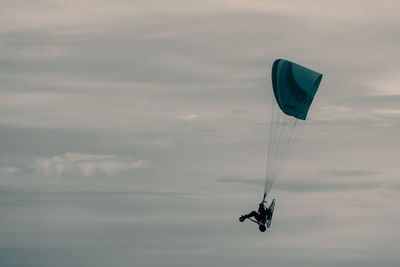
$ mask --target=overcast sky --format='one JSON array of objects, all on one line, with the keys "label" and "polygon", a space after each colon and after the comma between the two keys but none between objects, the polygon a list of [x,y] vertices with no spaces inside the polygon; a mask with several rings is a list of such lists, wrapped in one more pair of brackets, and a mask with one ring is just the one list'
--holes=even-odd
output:
[{"label": "overcast sky", "polygon": [[[0,265],[17,267],[92,266],[144,267],[257,266],[398,266],[400,262],[400,181],[398,176],[400,140],[400,15],[400,1],[333,0],[329,1],[238,1],[206,0],[202,1],[50,0],[0,0]],[[276,58],[289,59],[324,74],[300,140],[270,193],[277,200],[272,227],[262,235],[255,224],[238,222],[239,216],[256,208],[262,196],[272,91],[270,77],[271,65]]]}]

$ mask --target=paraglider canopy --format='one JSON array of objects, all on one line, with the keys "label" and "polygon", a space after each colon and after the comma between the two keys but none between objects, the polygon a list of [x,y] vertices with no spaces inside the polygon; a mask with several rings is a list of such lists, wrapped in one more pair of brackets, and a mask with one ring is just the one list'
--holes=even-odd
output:
[{"label": "paraglider canopy", "polygon": [[276,59],[273,64],[271,75],[274,98],[272,100],[271,118],[269,132],[269,139],[267,155],[267,165],[264,194],[263,199],[265,200],[267,195],[286,160],[289,156],[297,141],[305,121],[312,102],[320,84],[322,78],[322,74],[287,60],[281,59]]},{"label": "paraglider canopy", "polygon": [[286,114],[294,117],[298,119],[305,120],[309,109],[322,78],[322,74],[319,73],[287,60],[282,59],[278,59],[273,63],[272,72],[272,79],[273,91],[277,102],[281,110]]}]

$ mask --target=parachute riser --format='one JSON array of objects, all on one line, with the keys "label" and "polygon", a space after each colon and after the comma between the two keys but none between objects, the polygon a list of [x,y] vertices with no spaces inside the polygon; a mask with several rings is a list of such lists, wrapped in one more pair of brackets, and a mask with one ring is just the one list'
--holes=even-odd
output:
[{"label": "parachute riser", "polygon": [[266,200],[265,200],[267,196],[267,194],[268,193],[264,192],[263,199],[261,202],[262,204],[266,203]]}]

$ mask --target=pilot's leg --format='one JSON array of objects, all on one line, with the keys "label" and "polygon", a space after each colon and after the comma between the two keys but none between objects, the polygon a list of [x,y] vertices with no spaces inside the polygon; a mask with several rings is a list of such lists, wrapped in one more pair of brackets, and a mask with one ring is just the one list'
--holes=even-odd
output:
[{"label": "pilot's leg", "polygon": [[245,219],[253,217],[257,218],[258,217],[258,213],[256,211],[252,211],[252,212],[246,215],[241,216],[239,219],[242,223]]},{"label": "pilot's leg", "polygon": [[253,217],[257,218],[258,217],[258,213],[256,211],[252,211],[252,212],[245,216],[248,218]]}]

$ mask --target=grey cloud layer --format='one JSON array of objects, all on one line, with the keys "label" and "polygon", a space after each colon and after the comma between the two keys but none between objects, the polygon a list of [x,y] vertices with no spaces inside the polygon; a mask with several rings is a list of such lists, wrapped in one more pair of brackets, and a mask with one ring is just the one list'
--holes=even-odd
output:
[{"label": "grey cloud layer", "polygon": [[[282,266],[395,266],[398,262],[398,216],[392,212],[399,204],[397,179],[400,122],[399,89],[399,5],[397,1],[230,1],[168,1],[90,1],[72,2],[58,1],[2,1],[0,31],[0,207],[0,265],[9,266],[217,266],[267,265]],[[256,207],[262,193],[271,92],[269,74],[272,61],[278,57],[291,59],[323,73],[324,77],[314,102],[302,137],[271,193],[278,200],[272,230],[260,237],[254,225],[237,223],[237,216]]]}]

